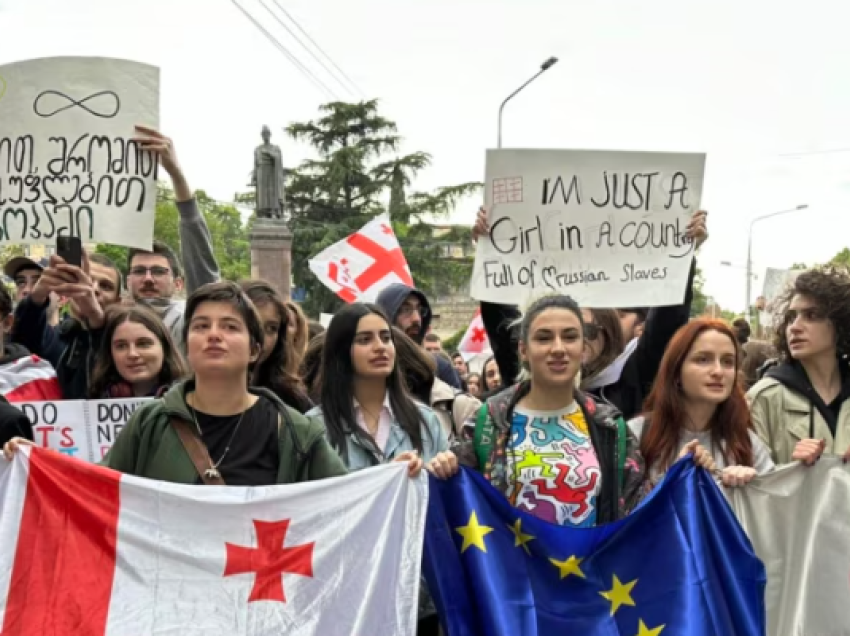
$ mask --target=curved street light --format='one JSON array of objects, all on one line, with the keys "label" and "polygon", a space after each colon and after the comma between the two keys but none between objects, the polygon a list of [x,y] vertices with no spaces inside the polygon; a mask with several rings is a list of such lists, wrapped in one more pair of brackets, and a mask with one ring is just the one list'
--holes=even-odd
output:
[{"label": "curved street light", "polygon": [[538,72],[508,96],[500,105],[498,115],[498,130],[497,147],[502,148],[502,118],[505,105],[515,96],[542,74],[558,62],[558,58],[554,57],[551,57],[542,63]]}]

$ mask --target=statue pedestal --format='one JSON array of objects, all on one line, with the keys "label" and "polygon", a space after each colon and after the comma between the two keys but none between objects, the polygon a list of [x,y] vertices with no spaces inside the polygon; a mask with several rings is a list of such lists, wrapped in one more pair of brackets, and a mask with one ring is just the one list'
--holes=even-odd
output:
[{"label": "statue pedestal", "polygon": [[286,301],[290,299],[292,234],[284,220],[259,218],[255,221],[249,236],[251,251],[251,274],[252,278],[264,279],[280,292]]}]

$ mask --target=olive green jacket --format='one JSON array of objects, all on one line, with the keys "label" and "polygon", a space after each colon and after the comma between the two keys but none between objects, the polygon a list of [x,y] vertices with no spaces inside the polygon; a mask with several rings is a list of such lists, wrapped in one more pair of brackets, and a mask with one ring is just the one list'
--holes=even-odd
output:
[{"label": "olive green jacket", "polygon": [[[185,399],[185,394],[193,389],[193,381],[189,380],[175,385],[160,399],[144,404],[137,409],[101,463],[106,466],[127,474],[175,483],[199,484],[199,474],[170,422],[173,417],[193,423],[193,418]],[[272,392],[262,388],[250,388],[250,393],[270,399],[287,417],[281,417],[279,427],[279,449],[280,463],[277,482],[283,484],[316,480],[346,474],[346,469],[341,459],[328,443],[323,425],[304,416],[286,405]]]}]

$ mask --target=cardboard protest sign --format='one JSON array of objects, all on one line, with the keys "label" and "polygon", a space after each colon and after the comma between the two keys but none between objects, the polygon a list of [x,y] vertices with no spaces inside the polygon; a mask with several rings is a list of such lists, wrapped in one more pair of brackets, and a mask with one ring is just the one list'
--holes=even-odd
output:
[{"label": "cardboard protest sign", "polygon": [[471,296],[480,300],[500,303],[519,302],[547,293],[561,293],[572,296],[584,307],[670,306],[683,302],[694,245],[685,235],[687,223],[700,206],[705,158],[703,154],[550,150],[491,150],[487,153],[485,202],[489,211],[490,236],[479,241],[471,284]]},{"label": "cardboard protest sign", "polygon": [[141,150],[133,140],[135,124],[159,127],[159,69],[135,62],[102,58],[61,57],[31,60],[0,66],[0,244],[53,244],[58,235],[79,236],[84,243],[101,242],[149,249],[152,243],[158,160],[153,153]]},{"label": "cardboard protest sign", "polygon": [[109,400],[70,400],[11,403],[26,414],[33,426],[35,443],[40,446],[91,462],[98,462],[104,457],[122,429],[137,408],[152,398],[130,398]]}]

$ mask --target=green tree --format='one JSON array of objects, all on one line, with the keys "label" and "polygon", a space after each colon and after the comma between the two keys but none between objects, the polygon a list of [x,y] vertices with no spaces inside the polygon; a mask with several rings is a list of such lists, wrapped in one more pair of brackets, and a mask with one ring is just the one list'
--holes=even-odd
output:
[{"label": "green tree", "polygon": [[838,252],[829,262],[830,264],[839,265],[846,267],[850,267],[850,248],[845,247],[845,248]]},{"label": "green tree", "polygon": [[478,191],[480,184],[474,183],[442,188],[432,193],[413,193],[408,191],[415,176],[431,164],[431,156],[421,152],[396,156],[401,140],[395,123],[379,115],[377,100],[354,103],[333,102],[320,107],[320,117],[313,121],[291,124],[286,131],[293,139],[309,143],[316,152],[316,157],[287,172],[287,200],[293,233],[293,273],[297,285],[307,290],[305,309],[311,315],[333,311],[343,302],[310,272],[308,261],[319,252],[357,230],[377,214],[387,212],[417,284],[427,293],[435,293],[449,281],[468,280],[471,264],[457,262],[445,258],[446,246],[454,236],[435,241],[432,228],[425,221],[448,215],[461,197]]}]

